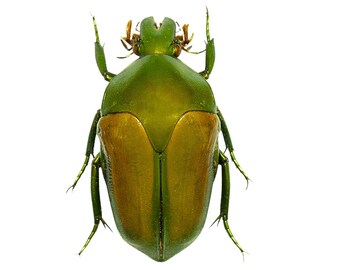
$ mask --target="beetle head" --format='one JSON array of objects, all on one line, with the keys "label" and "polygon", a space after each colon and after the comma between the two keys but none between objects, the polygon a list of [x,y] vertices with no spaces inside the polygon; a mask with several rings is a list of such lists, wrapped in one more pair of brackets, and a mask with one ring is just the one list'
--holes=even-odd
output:
[{"label": "beetle head", "polygon": [[[177,57],[180,55],[182,49],[186,51],[190,49],[185,47],[191,42],[193,35],[188,39],[188,26],[186,23],[183,27],[183,35],[176,35],[176,23],[171,19],[166,17],[160,25],[158,26],[155,22],[153,17],[149,17],[144,19],[141,23],[140,30],[140,34],[132,34],[131,38],[131,27],[132,23],[131,20],[128,22],[126,32],[126,37],[123,37],[122,40],[124,47],[129,50],[133,49],[133,53],[137,55],[142,56],[153,54],[160,54],[172,56]],[[131,48],[128,48],[125,43],[131,45]]]}]

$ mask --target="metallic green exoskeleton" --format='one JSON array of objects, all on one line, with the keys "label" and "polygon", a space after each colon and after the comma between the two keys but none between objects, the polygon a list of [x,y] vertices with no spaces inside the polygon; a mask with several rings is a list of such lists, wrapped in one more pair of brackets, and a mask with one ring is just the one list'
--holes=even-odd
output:
[{"label": "metallic green exoskeleton", "polygon": [[116,225],[122,237],[130,244],[156,261],[165,261],[181,251],[193,242],[202,229],[206,218],[213,182],[219,164],[222,168],[222,192],[220,214],[216,220],[222,219],[225,229],[236,246],[244,253],[241,247],[233,236],[228,224],[228,209],[230,190],[230,183],[228,159],[218,147],[218,134],[221,130],[232,160],[248,182],[248,178],[235,159],[231,139],[225,122],[217,106],[210,86],[206,81],[213,68],[215,59],[214,40],[209,38],[209,17],[207,11],[206,36],[206,59],[205,68],[202,72],[197,73],[177,58],[182,50],[189,51],[188,45],[193,37],[188,35],[188,24],[182,27],[183,35],[176,35],[176,24],[171,18],[165,18],[161,24],[157,25],[151,16],[141,22],[140,33],[131,35],[131,20],[127,24],[126,37],[122,38],[123,47],[140,57],[117,75],[107,71],[104,49],[100,43],[96,22],[93,18],[96,37],[95,48],[97,65],[104,79],[109,82],[104,95],[101,108],[95,115],[89,135],[85,161],[74,183],[70,188],[74,188],[85,169],[93,152],[96,134],[101,142],[100,153],[95,156],[92,162],[91,183],[91,191],[94,215],[94,227],[80,253],[86,248],[97,229],[100,222],[107,226],[102,217],[99,189],[99,170],[102,170],[107,187]]}]

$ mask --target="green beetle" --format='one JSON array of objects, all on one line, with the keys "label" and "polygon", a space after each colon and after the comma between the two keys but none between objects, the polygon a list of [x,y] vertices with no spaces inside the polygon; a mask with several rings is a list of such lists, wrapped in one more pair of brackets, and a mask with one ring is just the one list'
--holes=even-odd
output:
[{"label": "green beetle", "polygon": [[71,188],[75,187],[86,167],[93,152],[96,133],[101,143],[100,153],[95,156],[92,162],[91,181],[91,191],[94,216],[94,226],[85,244],[79,254],[86,248],[96,231],[100,222],[107,226],[102,217],[99,189],[99,169],[101,168],[104,176],[116,225],[122,237],[130,244],[156,261],[165,261],[181,251],[193,242],[204,226],[210,199],[211,192],[218,165],[222,166],[222,191],[220,215],[215,221],[222,219],[227,233],[242,253],[244,252],[232,234],[228,224],[228,210],[230,186],[228,159],[218,147],[218,134],[221,130],[232,160],[240,172],[249,180],[234,156],[232,142],[225,122],[216,105],[210,85],[206,81],[213,68],[215,57],[214,42],[209,33],[209,16],[207,10],[206,27],[206,58],[205,69],[198,74],[177,58],[182,50],[189,51],[188,45],[193,37],[188,35],[188,24],[182,27],[183,35],[176,35],[176,22],[166,17],[158,27],[152,16],[145,19],[140,23],[140,33],[131,35],[131,20],[127,24],[126,37],[122,38],[123,46],[140,57],[117,75],[108,72],[103,48],[100,44],[96,22],[93,16],[96,39],[95,45],[96,61],[102,76],[109,82],[104,95],[101,108],[95,115],[90,131],[87,145],[85,161]]}]

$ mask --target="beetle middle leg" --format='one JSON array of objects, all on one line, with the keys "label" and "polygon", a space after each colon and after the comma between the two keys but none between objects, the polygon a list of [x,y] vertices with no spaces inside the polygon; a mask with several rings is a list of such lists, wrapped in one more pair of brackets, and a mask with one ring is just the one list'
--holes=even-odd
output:
[{"label": "beetle middle leg", "polygon": [[222,192],[221,199],[220,214],[214,222],[213,225],[217,220],[218,222],[222,219],[226,231],[233,242],[243,254],[245,252],[233,235],[229,225],[228,222],[228,211],[229,207],[230,189],[230,177],[228,160],[226,156],[220,151],[219,154],[219,163],[222,167]]},{"label": "beetle middle leg", "polygon": [[234,152],[234,150],[231,139],[230,134],[228,130],[227,126],[222,114],[218,108],[217,110],[217,114],[220,120],[221,124],[221,129],[224,140],[227,148],[230,154],[231,158],[233,162],[237,168],[245,178],[247,182],[247,188],[250,179],[241,167],[237,160],[236,159]]},{"label": "beetle middle leg", "polygon": [[92,17],[94,26],[96,39],[95,44],[95,52],[96,62],[99,70],[102,75],[106,81],[111,81],[111,80],[115,75],[107,70],[106,61],[104,50],[103,46],[100,43],[98,30],[96,21],[94,16]]},{"label": "beetle middle leg", "polygon": [[98,227],[101,221],[103,224],[105,228],[107,226],[111,231],[111,229],[106,223],[102,217],[101,202],[100,203],[99,181],[99,170],[101,162],[100,159],[100,154],[98,154],[95,158],[92,163],[91,174],[91,193],[93,210],[94,218],[94,225],[92,230],[89,236],[81,250],[80,249],[79,255],[81,254],[88,245],[97,230]]},{"label": "beetle middle leg", "polygon": [[74,182],[67,190],[67,191],[70,189],[74,189],[79,180],[86,168],[88,164],[90,157],[90,155],[93,155],[94,146],[95,142],[97,126],[99,120],[101,116],[100,114],[100,110],[99,109],[96,113],[92,122],[91,128],[88,137],[87,146],[85,155],[85,159],[83,164]]}]

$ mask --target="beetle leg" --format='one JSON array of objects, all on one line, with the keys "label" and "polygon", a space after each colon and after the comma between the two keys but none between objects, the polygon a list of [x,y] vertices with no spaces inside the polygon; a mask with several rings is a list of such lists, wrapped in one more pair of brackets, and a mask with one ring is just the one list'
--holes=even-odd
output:
[{"label": "beetle leg", "polygon": [[101,116],[100,115],[100,110],[98,110],[93,120],[90,131],[88,137],[87,146],[85,156],[86,156],[82,167],[81,168],[74,182],[67,190],[71,189],[73,190],[85,170],[87,166],[89,161],[90,155],[93,155],[93,152],[95,141],[96,132],[97,128],[97,124]]},{"label": "beetle leg", "polygon": [[232,233],[228,223],[228,211],[229,207],[230,189],[230,177],[228,160],[226,156],[220,151],[219,154],[219,163],[222,167],[222,192],[221,199],[220,214],[214,222],[213,224],[217,221],[219,222],[221,218],[222,218],[225,229],[233,242],[243,254],[245,252],[235,238]]},{"label": "beetle leg", "polygon": [[94,15],[93,17],[93,21],[95,32],[96,39],[95,44],[95,56],[97,65],[100,72],[106,81],[111,81],[111,80],[115,75],[116,74],[111,73],[107,70],[106,61],[104,50],[103,46],[100,43],[98,30],[96,21]]},{"label": "beetle leg", "polygon": [[209,20],[209,15],[207,7],[206,9],[206,38],[207,36],[206,50],[205,67],[204,71],[200,72],[200,76],[201,75],[206,79],[208,79],[211,73],[214,66],[215,58],[215,54],[214,39],[210,39]]},{"label": "beetle leg", "polygon": [[231,158],[233,162],[237,168],[245,178],[247,182],[247,188],[250,180],[249,178],[243,170],[240,165],[236,159],[234,152],[234,150],[231,139],[230,134],[227,127],[226,123],[219,109],[217,109],[217,114],[220,120],[221,124],[221,128],[225,143],[228,150],[230,154]]},{"label": "beetle leg", "polygon": [[111,231],[111,229],[106,223],[102,217],[101,204],[100,200],[99,183],[99,170],[101,162],[100,161],[100,154],[98,154],[92,162],[91,175],[91,193],[93,210],[94,218],[94,225],[92,230],[89,236],[81,250],[80,249],[79,255],[81,254],[88,245],[97,230],[98,227],[100,222],[102,222],[105,228],[107,226]]}]

